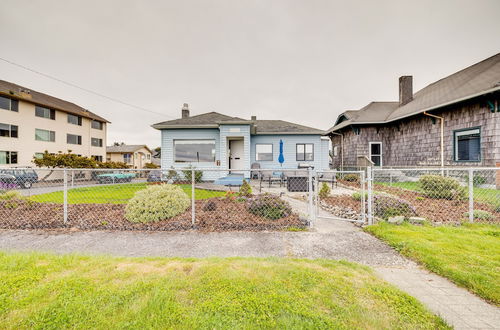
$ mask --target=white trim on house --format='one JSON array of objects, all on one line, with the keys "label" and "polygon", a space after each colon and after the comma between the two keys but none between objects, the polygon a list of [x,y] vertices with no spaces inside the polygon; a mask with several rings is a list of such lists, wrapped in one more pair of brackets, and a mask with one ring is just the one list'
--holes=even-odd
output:
[{"label": "white trim on house", "polygon": [[[383,165],[383,143],[380,141],[370,141],[369,144],[369,159],[374,163],[376,163],[372,160],[372,156],[379,156],[380,158],[380,165],[378,166],[382,167]],[[380,146],[380,154],[372,154],[372,150],[371,146],[375,144],[379,144]]]}]

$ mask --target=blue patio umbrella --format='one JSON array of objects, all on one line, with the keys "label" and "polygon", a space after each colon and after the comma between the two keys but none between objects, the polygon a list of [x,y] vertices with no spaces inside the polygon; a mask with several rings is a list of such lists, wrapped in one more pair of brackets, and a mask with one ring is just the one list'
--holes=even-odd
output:
[{"label": "blue patio umbrella", "polygon": [[283,162],[284,164],[283,146],[283,142],[280,138],[279,149],[279,155],[278,160],[282,167]]}]

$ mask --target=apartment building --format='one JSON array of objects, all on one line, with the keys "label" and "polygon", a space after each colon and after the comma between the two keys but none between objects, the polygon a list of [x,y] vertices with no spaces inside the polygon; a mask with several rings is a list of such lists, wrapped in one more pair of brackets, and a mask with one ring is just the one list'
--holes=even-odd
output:
[{"label": "apartment building", "polygon": [[18,167],[33,166],[33,157],[40,157],[45,150],[50,153],[69,152],[80,155],[94,158],[104,162],[106,158],[106,144],[107,120],[73,103],[14,84],[0,79],[0,167]]}]

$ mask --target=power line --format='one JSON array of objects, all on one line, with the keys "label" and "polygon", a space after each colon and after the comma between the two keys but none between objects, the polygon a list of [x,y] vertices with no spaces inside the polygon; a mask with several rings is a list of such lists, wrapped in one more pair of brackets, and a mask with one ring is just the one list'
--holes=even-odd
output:
[{"label": "power line", "polygon": [[100,93],[77,85],[75,84],[44,73],[17,63],[11,61],[4,58],[0,57],[0,60],[12,65],[34,73],[53,80],[62,83],[71,87],[79,89],[86,92],[109,100],[123,105],[143,111],[158,115],[175,119],[175,117],[164,114],[132,104]]}]

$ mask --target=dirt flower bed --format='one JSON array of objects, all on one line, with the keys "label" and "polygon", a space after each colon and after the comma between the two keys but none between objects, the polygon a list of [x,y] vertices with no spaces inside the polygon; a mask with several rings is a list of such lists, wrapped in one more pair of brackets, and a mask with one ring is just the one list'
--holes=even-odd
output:
[{"label": "dirt flower bed", "polygon": [[359,213],[361,213],[361,201],[356,200],[349,195],[336,195],[338,196],[333,196],[327,197],[322,199],[326,204],[334,206],[343,207],[349,208]]},{"label": "dirt flower bed", "polygon": [[[11,200],[7,201],[0,201],[0,229],[50,229],[69,228],[81,230],[141,230],[164,231],[177,231],[192,230],[191,219],[191,207],[181,214],[170,219],[152,223],[132,223],[125,219],[125,204],[68,204],[68,222],[63,224],[63,205],[52,203],[39,203],[22,200]],[[272,220],[253,215],[247,211],[246,203],[213,198],[211,199],[195,201],[195,208],[196,220],[194,229],[202,231],[248,231],[285,230],[289,228],[305,228],[306,224],[295,214],[276,220]],[[210,201],[215,202],[215,211],[204,210],[204,205]]]}]

